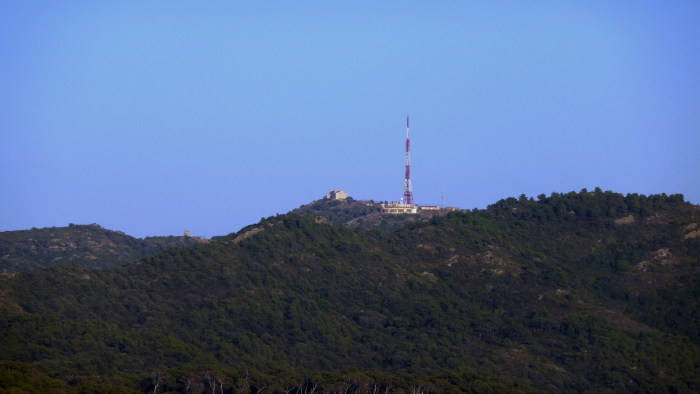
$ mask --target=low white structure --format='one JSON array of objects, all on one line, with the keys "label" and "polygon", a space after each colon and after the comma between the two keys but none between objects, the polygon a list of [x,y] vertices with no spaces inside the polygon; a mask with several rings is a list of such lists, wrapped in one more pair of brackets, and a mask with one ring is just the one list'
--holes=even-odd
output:
[{"label": "low white structure", "polygon": [[382,211],[382,213],[387,214],[417,214],[417,206],[414,204],[405,204],[397,202],[392,202],[390,203],[384,203],[380,204]]}]

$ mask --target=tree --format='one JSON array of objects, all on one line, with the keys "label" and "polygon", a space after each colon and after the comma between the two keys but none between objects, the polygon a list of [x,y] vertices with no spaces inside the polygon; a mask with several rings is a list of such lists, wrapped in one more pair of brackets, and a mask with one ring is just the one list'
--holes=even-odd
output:
[{"label": "tree", "polygon": [[150,376],[151,381],[153,386],[153,394],[157,393],[158,389],[162,383],[165,377],[166,372],[164,368],[160,367],[151,371]]}]

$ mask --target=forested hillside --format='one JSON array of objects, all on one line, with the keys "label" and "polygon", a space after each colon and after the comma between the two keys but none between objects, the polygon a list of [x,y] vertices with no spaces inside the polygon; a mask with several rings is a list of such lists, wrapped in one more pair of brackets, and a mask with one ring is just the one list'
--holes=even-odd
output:
[{"label": "forested hillside", "polygon": [[72,224],[67,227],[56,227],[16,231],[0,232],[0,272],[8,272],[23,271],[67,264],[73,264],[91,268],[101,268],[120,265],[135,261],[147,255],[158,253],[171,248],[195,245],[207,241],[201,238],[176,236],[135,238],[118,231],[109,230],[95,224],[87,225],[76,225]]},{"label": "forested hillside", "polygon": [[309,215],[322,217],[326,219],[330,222],[340,224],[349,222],[356,219],[364,217],[368,215],[377,214],[381,211],[379,204],[372,201],[359,201],[351,198],[341,200],[333,199],[323,199],[311,202],[293,210],[289,213],[300,215]]},{"label": "forested hillside", "polygon": [[677,195],[624,195],[596,190],[501,200],[484,210],[464,211],[401,226],[395,230],[367,229],[326,223],[311,216],[281,215],[262,220],[259,224],[206,244],[167,251],[124,266],[100,270],[64,266],[4,276],[0,281],[0,360],[0,387],[49,387],[63,392],[125,390],[188,392],[434,392],[699,392],[700,384],[700,209]]},{"label": "forested hillside", "polygon": [[367,229],[378,227],[385,230],[395,230],[404,224],[425,221],[437,216],[445,216],[450,210],[432,210],[430,211],[420,210],[419,214],[391,215],[382,214],[380,204],[373,201],[361,200],[356,200],[349,198],[344,200],[337,200],[325,199],[314,201],[291,211],[290,214],[305,215],[310,215],[323,218],[330,223],[339,224],[345,224],[354,227],[361,227]]}]

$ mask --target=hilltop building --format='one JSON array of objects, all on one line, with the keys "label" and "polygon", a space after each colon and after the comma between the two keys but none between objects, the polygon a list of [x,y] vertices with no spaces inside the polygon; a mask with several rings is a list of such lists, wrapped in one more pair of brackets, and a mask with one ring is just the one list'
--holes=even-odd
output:
[{"label": "hilltop building", "polygon": [[344,200],[348,198],[349,196],[347,193],[342,190],[331,190],[325,197],[324,195],[324,199],[337,200]]},{"label": "hilltop building", "polygon": [[380,204],[382,214],[416,214],[423,211],[444,211],[448,212],[460,210],[456,207],[446,207],[442,208],[438,206],[420,206],[413,204],[407,204],[400,202],[393,202],[389,203],[384,203]]},{"label": "hilltop building", "polygon": [[381,210],[382,208],[382,213],[387,214],[414,214],[418,213],[416,204],[408,204],[396,202],[389,203],[384,203],[380,204]]}]

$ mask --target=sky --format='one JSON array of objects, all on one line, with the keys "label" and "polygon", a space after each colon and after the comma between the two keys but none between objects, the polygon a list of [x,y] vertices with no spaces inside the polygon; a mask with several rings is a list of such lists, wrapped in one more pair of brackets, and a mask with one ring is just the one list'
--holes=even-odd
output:
[{"label": "sky", "polygon": [[686,200],[700,205],[700,1],[685,1],[309,1],[23,1],[0,2],[0,231],[94,223],[135,236],[181,235],[184,229],[203,237],[228,234],[268,216],[283,213],[320,198],[333,189],[342,189],[356,199],[399,200],[403,195],[405,118],[411,116],[412,178],[415,202],[425,205],[445,204],[467,209],[482,208],[504,198],[599,188],[625,194],[684,194]]}]

